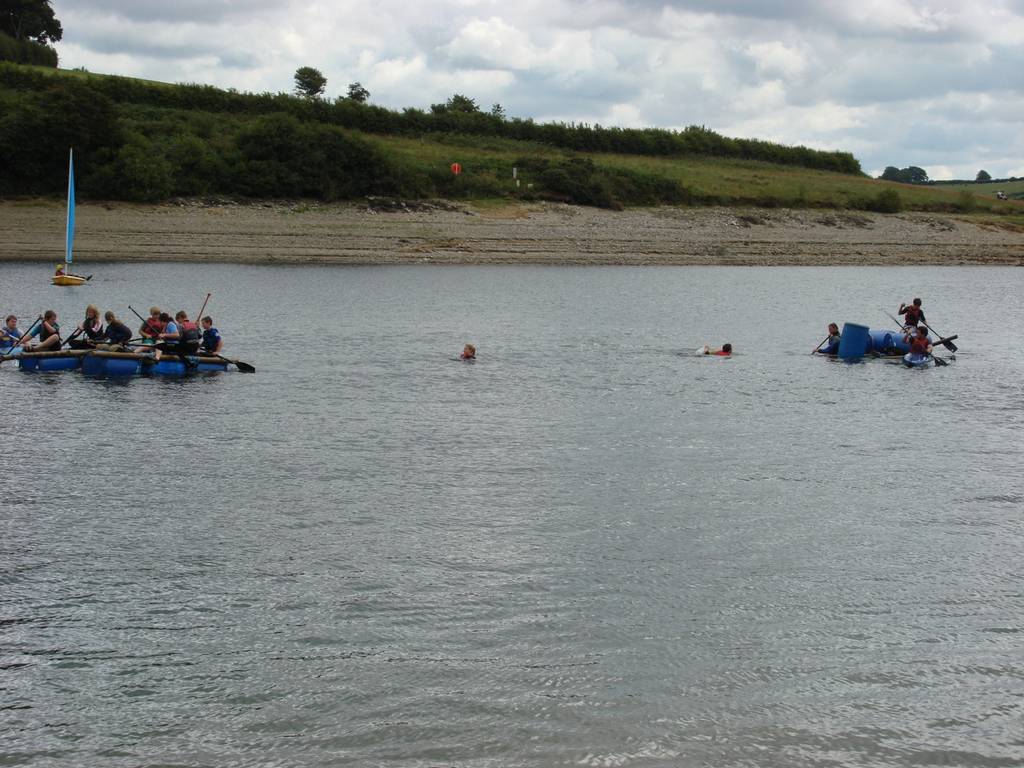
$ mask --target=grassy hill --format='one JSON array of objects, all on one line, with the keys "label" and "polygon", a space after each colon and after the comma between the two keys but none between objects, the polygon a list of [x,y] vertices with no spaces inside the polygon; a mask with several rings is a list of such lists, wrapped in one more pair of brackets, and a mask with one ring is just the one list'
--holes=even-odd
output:
[{"label": "grassy hill", "polygon": [[979,196],[995,198],[997,192],[1002,191],[1009,197],[1019,200],[1024,200],[1024,179],[1016,179],[1008,181],[998,181],[981,183],[970,181],[939,182],[934,185],[942,189],[963,190]]},{"label": "grassy hill", "polygon": [[[0,157],[9,171],[0,176],[0,195],[63,194],[67,146],[75,146],[80,198],[160,201],[172,196],[218,195],[352,199],[370,194],[461,199],[549,199],[610,208],[641,205],[733,205],[775,207],[818,207],[883,211],[915,210],[1010,215],[1024,215],[1024,203],[1003,202],[974,194],[977,189],[896,184],[865,178],[852,155],[724,137],[695,125],[683,131],[634,130],[510,120],[483,113],[428,112],[415,109],[396,111],[341,99],[334,102],[303,99],[285,94],[244,94],[198,85],[172,85],[128,78],[0,63]],[[449,168],[456,161],[464,170],[456,177]]]}]

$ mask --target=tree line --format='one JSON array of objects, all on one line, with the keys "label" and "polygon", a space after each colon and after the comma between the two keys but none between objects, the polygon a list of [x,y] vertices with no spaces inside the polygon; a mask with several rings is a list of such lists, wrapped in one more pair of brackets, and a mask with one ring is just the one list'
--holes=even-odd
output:
[{"label": "tree line", "polygon": [[[305,122],[316,122],[377,134],[419,136],[428,133],[461,133],[535,142],[570,151],[601,152],[658,156],[691,155],[753,160],[861,175],[860,163],[850,153],[821,151],[799,146],[786,146],[760,140],[728,138],[702,126],[691,126],[681,131],[661,129],[632,129],[575,123],[537,123],[531,119],[507,118],[500,113],[443,108],[393,110],[345,97],[332,100],[299,97],[282,93],[251,94],[194,84],[176,86],[112,76],[90,78],[91,87],[117,104],[197,110],[234,115],[289,114]],[[0,65],[0,86],[22,91],[44,89],[49,83],[47,73]]]},{"label": "tree line", "polygon": [[39,89],[14,91],[0,87],[0,155],[6,163],[0,178],[0,195],[60,195],[65,187],[67,147],[74,146],[79,198],[158,201],[177,196],[225,195],[270,198],[352,199],[374,194],[407,198],[508,196],[513,164],[532,182],[521,189],[520,196],[615,208],[626,205],[699,202],[679,183],[656,174],[600,167],[588,159],[523,157],[477,161],[472,172],[455,177],[447,167],[412,162],[386,153],[361,133],[284,111],[237,115],[190,110],[119,104],[93,86],[102,80],[61,77],[44,79]]}]

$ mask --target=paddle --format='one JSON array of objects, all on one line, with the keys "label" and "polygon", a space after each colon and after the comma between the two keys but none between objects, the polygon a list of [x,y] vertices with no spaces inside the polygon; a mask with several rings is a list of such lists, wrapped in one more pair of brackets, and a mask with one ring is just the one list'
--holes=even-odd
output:
[{"label": "paddle", "polygon": [[811,354],[817,353],[826,342],[831,338],[831,334],[818,344]]},{"label": "paddle", "polygon": [[218,354],[208,354],[207,356],[215,357],[227,363],[235,365],[240,372],[249,373],[255,373],[256,371],[255,367],[242,361],[228,358]]},{"label": "paddle", "polygon": [[[230,358],[217,354],[206,352],[199,352],[198,357],[212,358],[219,359],[228,364],[235,365],[240,372],[249,373],[257,372],[254,366],[243,361]],[[128,343],[126,346],[135,347],[151,347],[151,345],[145,344]]]},{"label": "paddle", "polygon": [[195,321],[198,324],[200,324],[202,319],[202,315],[212,294],[208,292],[201,308],[199,312],[196,316]]},{"label": "paddle", "polygon": [[79,326],[72,334],[59,345],[58,349],[62,346],[66,344],[68,345],[84,332],[84,326]]},{"label": "paddle", "polygon": [[922,324],[930,331],[941,338],[935,343],[943,345],[952,352],[954,353],[958,351],[958,347],[952,343],[952,339],[957,337],[956,335],[949,337],[944,337],[925,322],[922,320]]}]

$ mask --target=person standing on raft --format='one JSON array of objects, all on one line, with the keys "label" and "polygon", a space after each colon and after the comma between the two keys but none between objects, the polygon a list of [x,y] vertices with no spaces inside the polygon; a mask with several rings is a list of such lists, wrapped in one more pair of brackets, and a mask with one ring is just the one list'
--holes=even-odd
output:
[{"label": "person standing on raft", "polygon": [[919,298],[914,298],[911,304],[901,303],[898,313],[898,315],[905,315],[905,320],[904,327],[914,329],[923,323],[927,323],[922,307],[922,300]]}]

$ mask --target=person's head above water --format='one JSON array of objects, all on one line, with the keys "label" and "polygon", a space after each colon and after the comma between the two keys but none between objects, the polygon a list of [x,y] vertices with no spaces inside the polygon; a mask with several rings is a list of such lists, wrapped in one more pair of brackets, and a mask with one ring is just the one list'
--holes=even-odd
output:
[{"label": "person's head above water", "polygon": [[732,347],[731,343],[725,343],[722,347],[722,351],[726,353],[730,353],[730,355],[732,351]]},{"label": "person's head above water", "polygon": [[476,347],[472,344],[467,343],[464,347],[461,357],[464,359],[475,359]]}]

